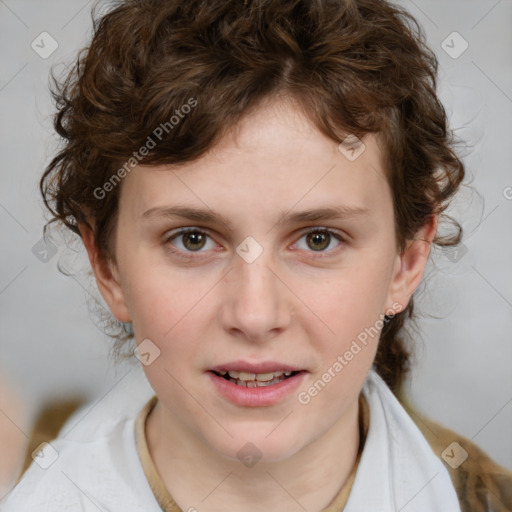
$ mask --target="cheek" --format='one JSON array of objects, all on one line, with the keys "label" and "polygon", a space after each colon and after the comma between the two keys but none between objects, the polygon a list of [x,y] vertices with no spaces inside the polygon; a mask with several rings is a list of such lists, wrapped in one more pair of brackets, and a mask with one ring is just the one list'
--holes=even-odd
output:
[{"label": "cheek", "polygon": [[383,317],[388,290],[388,276],[378,265],[363,265],[335,274],[313,287],[309,284],[300,288],[298,295],[305,298],[304,302],[310,309],[313,321],[309,323],[309,328],[315,333],[316,337],[329,338],[339,348],[366,330],[381,324],[377,321]]},{"label": "cheek", "polygon": [[124,261],[122,280],[125,300],[132,319],[135,333],[139,332],[139,337],[154,337],[161,340],[200,299],[204,292],[198,281],[191,282],[189,276],[173,270],[167,265],[162,264],[141,250],[132,252]]},{"label": "cheek", "polygon": [[[169,272],[169,268],[159,268],[155,266],[150,266],[150,271],[139,272],[134,268],[129,284],[126,288],[126,295],[136,340],[140,343],[142,340],[149,339],[159,348],[162,357],[158,360],[160,364],[166,360],[166,367],[174,372],[179,372],[188,365],[192,367],[197,360],[198,348],[201,338],[198,334],[201,328],[201,321],[209,313],[206,309],[209,303],[208,291],[210,287],[207,282],[200,280],[191,281],[190,277],[182,275],[177,272]],[[179,360],[180,366],[173,363]]]},{"label": "cheek", "polygon": [[146,274],[146,279],[132,281],[130,288],[130,306],[134,335],[139,344],[151,339],[151,346],[157,355],[150,365],[143,365],[143,369],[149,382],[158,395],[166,398],[169,406],[186,409],[180,383],[185,382],[190,371],[200,366],[198,362],[199,343],[200,337],[197,336],[197,313],[200,307],[197,303],[200,297],[187,295],[180,292],[180,286],[166,286],[166,281],[162,279],[154,279]]},{"label": "cheek", "polygon": [[304,322],[309,326],[308,338],[319,356],[318,364],[298,396],[299,403],[306,406],[310,404],[320,410],[326,411],[323,420],[319,420],[320,424],[340,414],[341,409],[351,403],[356,397],[374,361],[383,324],[382,301],[383,294],[376,290],[371,280],[366,281],[353,276],[353,279],[340,281],[331,285],[331,292],[318,297],[315,303],[315,317],[308,313],[309,322]]},{"label": "cheek", "polygon": [[135,333],[139,332],[142,337],[149,337],[160,338],[172,327],[175,322],[175,318],[179,313],[178,307],[179,303],[176,293],[164,286],[163,280],[157,281],[146,275],[146,277],[141,279],[132,279],[126,293],[128,305]]}]

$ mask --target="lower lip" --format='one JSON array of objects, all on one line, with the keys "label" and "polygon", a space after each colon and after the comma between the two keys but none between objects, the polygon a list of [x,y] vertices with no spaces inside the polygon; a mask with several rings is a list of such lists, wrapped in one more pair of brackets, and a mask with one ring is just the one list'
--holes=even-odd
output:
[{"label": "lower lip", "polygon": [[259,407],[275,405],[295,391],[303,381],[306,371],[302,371],[276,384],[268,386],[247,388],[233,383],[209,370],[209,375],[220,394],[230,401],[240,406],[253,407]]}]

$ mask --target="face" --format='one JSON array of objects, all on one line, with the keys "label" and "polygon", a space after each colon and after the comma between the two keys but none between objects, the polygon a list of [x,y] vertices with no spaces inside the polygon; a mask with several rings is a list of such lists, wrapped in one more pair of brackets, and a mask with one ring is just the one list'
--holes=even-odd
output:
[{"label": "face", "polygon": [[374,359],[384,314],[392,315],[405,308],[420,279],[428,252],[424,245],[413,245],[405,255],[397,255],[391,190],[385,178],[378,142],[374,135],[364,137],[364,150],[356,159],[318,131],[293,102],[280,100],[262,106],[239,125],[236,137],[228,135],[214,149],[197,161],[181,166],[137,167],[123,180],[116,236],[116,260],[110,276],[95,268],[100,288],[114,315],[122,321],[132,321],[136,339],[146,356],[145,374],[159,398],[169,428],[183,428],[207,448],[234,460],[241,447],[251,441],[268,461],[288,458],[341,424],[356,400]]}]

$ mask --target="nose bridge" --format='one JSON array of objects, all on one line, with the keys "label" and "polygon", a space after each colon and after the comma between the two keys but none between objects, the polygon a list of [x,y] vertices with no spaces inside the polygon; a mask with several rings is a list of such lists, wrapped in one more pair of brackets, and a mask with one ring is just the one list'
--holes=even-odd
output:
[{"label": "nose bridge", "polygon": [[278,277],[272,252],[264,249],[258,250],[252,241],[248,241],[248,245],[240,244],[232,272],[228,274],[228,292],[230,299],[224,302],[224,320],[226,329],[241,331],[249,340],[262,340],[269,337],[272,331],[285,328],[289,321],[290,313],[286,288]]}]

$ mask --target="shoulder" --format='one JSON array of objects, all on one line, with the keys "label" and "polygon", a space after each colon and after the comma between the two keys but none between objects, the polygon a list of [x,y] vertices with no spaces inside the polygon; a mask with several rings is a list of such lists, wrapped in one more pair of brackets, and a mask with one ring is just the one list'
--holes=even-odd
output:
[{"label": "shoulder", "polygon": [[60,511],[75,512],[96,512],[100,510],[106,512],[115,510],[138,511],[161,510],[149,506],[154,500],[137,455],[134,436],[134,418],[124,418],[120,420],[113,420],[102,426],[101,430],[95,438],[81,441],[58,438],[46,444],[19,482],[0,504],[1,512],[19,512],[24,509],[33,512],[56,512]]},{"label": "shoulder", "polygon": [[443,426],[415,410],[409,402],[401,400],[402,404],[429,443],[435,454],[442,460],[450,475],[458,496],[462,512],[508,512],[512,510],[512,472],[497,463],[472,441],[454,431]]}]

